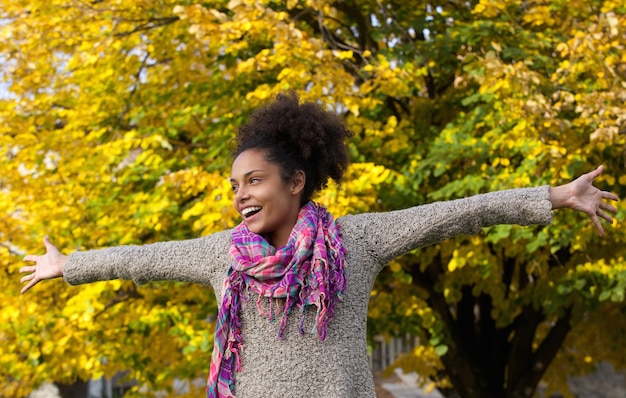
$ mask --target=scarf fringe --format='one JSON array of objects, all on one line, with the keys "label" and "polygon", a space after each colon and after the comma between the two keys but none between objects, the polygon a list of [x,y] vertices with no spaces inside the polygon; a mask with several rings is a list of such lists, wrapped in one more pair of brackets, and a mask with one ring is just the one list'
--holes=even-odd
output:
[{"label": "scarf fringe", "polygon": [[[216,325],[214,350],[207,385],[207,398],[233,397],[235,369],[239,373],[242,367],[240,352],[243,346],[240,315],[243,303],[250,301],[250,289],[258,294],[256,305],[259,313],[271,322],[275,320],[274,298],[285,298],[277,339],[283,338],[291,311],[295,305],[300,309],[299,334],[303,335],[307,308],[313,305],[317,308],[311,333],[317,334],[322,342],[326,339],[328,325],[334,316],[334,310],[337,303],[342,300],[346,285],[344,274],[345,252],[339,230],[332,215],[323,207],[310,202],[301,208],[287,245],[276,250],[262,237],[249,231],[243,222],[234,230],[230,252],[233,259],[222,289],[223,295]],[[263,297],[268,299],[269,313],[262,307]]]}]

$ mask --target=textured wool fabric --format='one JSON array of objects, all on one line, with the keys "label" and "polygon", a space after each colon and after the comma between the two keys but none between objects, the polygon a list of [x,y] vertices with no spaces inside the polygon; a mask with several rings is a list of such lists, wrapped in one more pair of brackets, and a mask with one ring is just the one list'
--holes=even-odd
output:
[{"label": "textured wool fabric", "polygon": [[[325,342],[313,334],[299,335],[299,320],[295,317],[289,317],[282,341],[277,338],[278,325],[269,323],[254,305],[244,306],[241,319],[242,332],[246,337],[246,344],[241,354],[243,369],[236,376],[235,390],[238,398],[285,397],[374,398],[375,394],[371,371],[368,365],[366,334],[367,306],[375,277],[388,261],[410,250],[430,245],[460,234],[475,234],[483,227],[499,224],[547,224],[551,222],[551,204],[549,198],[549,187],[507,190],[451,201],[434,203],[386,213],[370,213],[345,216],[337,219],[346,249],[346,289],[343,300],[337,305],[334,319],[329,325]],[[230,263],[229,250],[232,231],[228,230],[201,238],[136,246],[124,246],[71,254],[63,275],[68,283],[77,284],[121,278],[141,283],[159,280],[172,280],[194,282],[213,286],[219,304],[222,296],[222,285]],[[314,318],[315,310],[307,313],[307,321]],[[210,359],[207,352],[207,372]]]},{"label": "textured wool fabric", "polygon": [[[250,292],[257,294],[257,305],[261,314],[267,316],[269,322],[274,320],[273,298],[285,298],[278,337],[282,338],[288,317],[294,305],[300,310],[300,334],[304,334],[303,325],[307,306],[316,306],[314,330],[323,342],[326,335],[327,324],[333,318],[334,308],[345,292],[344,261],[345,251],[334,217],[322,206],[309,202],[300,209],[297,221],[290,234],[287,244],[280,248],[275,248],[262,236],[250,231],[244,221],[234,229],[231,238],[230,252],[232,261],[222,288],[223,295],[216,322],[213,352],[207,386],[207,398],[234,397],[234,373],[242,371],[239,352],[244,343],[241,328],[240,314],[242,302],[250,300]],[[268,299],[269,312],[262,310],[261,301],[264,297]]]}]

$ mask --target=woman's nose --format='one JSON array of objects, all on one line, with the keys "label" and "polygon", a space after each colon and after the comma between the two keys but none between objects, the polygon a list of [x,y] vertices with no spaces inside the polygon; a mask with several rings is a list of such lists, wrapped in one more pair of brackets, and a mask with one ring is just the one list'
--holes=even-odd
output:
[{"label": "woman's nose", "polygon": [[246,200],[248,196],[247,191],[245,188],[241,187],[239,187],[236,192],[235,197],[235,202],[239,203],[240,202],[245,201],[245,198]]}]

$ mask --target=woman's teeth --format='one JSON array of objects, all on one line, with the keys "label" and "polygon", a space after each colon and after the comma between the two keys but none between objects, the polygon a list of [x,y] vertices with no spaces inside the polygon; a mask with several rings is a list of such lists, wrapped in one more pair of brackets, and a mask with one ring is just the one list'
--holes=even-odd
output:
[{"label": "woman's teeth", "polygon": [[256,206],[254,207],[248,207],[244,209],[242,209],[241,214],[245,217],[247,217],[253,213],[257,212],[261,210],[261,207]]}]

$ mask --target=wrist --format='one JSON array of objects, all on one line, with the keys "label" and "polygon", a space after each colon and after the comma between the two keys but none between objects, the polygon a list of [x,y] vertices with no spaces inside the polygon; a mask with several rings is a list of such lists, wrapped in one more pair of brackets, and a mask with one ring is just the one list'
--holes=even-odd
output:
[{"label": "wrist", "polygon": [[69,257],[66,255],[61,255],[57,263],[57,271],[56,276],[58,277],[62,277],[64,276],[64,272],[65,266],[67,262]]},{"label": "wrist", "polygon": [[571,196],[571,191],[570,187],[571,183],[567,183],[569,184],[562,185],[555,187],[550,187],[549,191],[550,195],[550,201],[552,205],[552,209],[557,209],[562,208],[569,207],[569,199]]}]

